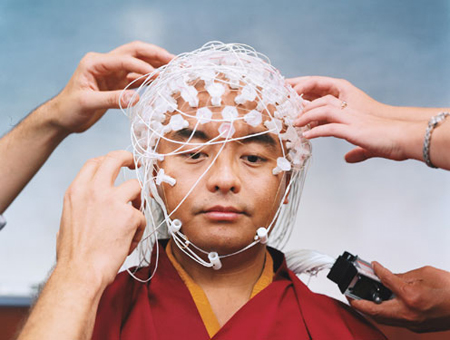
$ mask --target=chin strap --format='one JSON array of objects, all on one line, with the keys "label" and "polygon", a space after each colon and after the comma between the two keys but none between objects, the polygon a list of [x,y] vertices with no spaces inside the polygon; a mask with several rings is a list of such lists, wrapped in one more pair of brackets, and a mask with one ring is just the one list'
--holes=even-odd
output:
[{"label": "chin strap", "polygon": [[[245,247],[231,254],[220,255],[216,252],[208,252],[202,249],[187,239],[187,238],[180,230],[182,226],[182,222],[178,219],[168,222],[168,230],[178,248],[193,260],[202,265],[209,268],[213,268],[214,270],[218,270],[222,268],[221,258],[224,258],[236,255],[250,248],[259,243],[263,244],[267,244],[268,240],[268,229],[262,227],[258,229],[254,238],[254,241]],[[204,260],[190,248],[191,246],[200,252],[208,256],[209,263]]]}]

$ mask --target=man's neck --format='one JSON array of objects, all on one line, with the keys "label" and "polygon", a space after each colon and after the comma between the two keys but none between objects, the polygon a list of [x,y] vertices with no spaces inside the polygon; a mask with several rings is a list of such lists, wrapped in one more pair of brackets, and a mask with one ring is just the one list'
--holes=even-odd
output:
[{"label": "man's neck", "polygon": [[242,287],[247,287],[251,290],[261,274],[264,266],[265,261],[266,247],[263,245],[257,245],[241,253],[221,260],[222,266],[221,270],[216,270],[202,266],[185,255],[175,244],[171,242],[172,247],[172,251],[177,261],[195,282],[203,288],[205,287],[212,286],[219,288],[224,287],[232,288],[237,286]]},{"label": "man's neck", "polygon": [[220,324],[223,325],[239,309],[250,299],[253,288],[255,284],[258,280],[263,270],[265,261],[266,247],[259,244],[242,253],[228,258],[222,259],[222,268],[218,270],[207,268],[188,258],[175,244],[171,243],[172,247],[172,251],[177,261],[189,275],[195,283],[199,285],[205,293]]}]

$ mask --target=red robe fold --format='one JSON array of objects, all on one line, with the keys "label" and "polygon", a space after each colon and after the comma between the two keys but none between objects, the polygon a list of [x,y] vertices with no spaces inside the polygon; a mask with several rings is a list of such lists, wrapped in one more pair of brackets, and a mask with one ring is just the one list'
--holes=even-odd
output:
[{"label": "red robe fold", "polygon": [[[387,339],[381,332],[346,305],[329,297],[311,292],[287,267],[282,253],[274,249],[269,249],[274,261],[275,274],[273,282],[241,308],[216,334],[212,339],[218,340],[253,339],[287,339],[341,340],[359,339],[370,340]],[[161,246],[157,272],[150,282],[143,284],[130,277],[127,272],[120,273],[103,294],[98,310],[92,339],[125,340],[146,339],[150,340],[161,339],[205,340],[210,338],[189,292]],[[141,278],[147,278],[152,271],[150,266],[139,270],[137,274]]]}]

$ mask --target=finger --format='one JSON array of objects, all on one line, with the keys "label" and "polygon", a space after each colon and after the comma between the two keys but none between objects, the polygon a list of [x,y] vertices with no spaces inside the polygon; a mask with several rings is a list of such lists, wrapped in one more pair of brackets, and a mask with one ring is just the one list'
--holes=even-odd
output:
[{"label": "finger", "polygon": [[343,139],[347,140],[350,136],[350,133],[348,128],[346,125],[338,123],[327,123],[329,124],[320,125],[311,129],[311,130],[303,132],[303,137],[308,139],[312,139],[320,137],[334,137]]},{"label": "finger", "polygon": [[324,96],[314,100],[306,104],[303,109],[304,112],[307,112],[316,108],[329,105],[341,109],[342,105],[342,101],[332,95],[328,94]]},{"label": "finger", "polygon": [[310,128],[313,128],[320,125],[322,124],[318,121],[311,121],[309,124]]},{"label": "finger", "polygon": [[288,81],[294,88],[295,91],[299,94],[303,94],[303,98],[309,100],[313,100],[322,97],[326,95],[332,95],[338,98],[340,93],[338,86],[337,87],[339,79],[332,78],[328,77],[316,76],[308,76],[306,77],[298,77]]},{"label": "finger", "polygon": [[82,183],[86,183],[88,182],[93,178],[99,167],[103,158],[101,157],[97,158],[89,159],[83,166],[80,171],[76,176],[73,182],[72,181],[72,185],[78,185]]},{"label": "finger", "polygon": [[380,264],[377,261],[372,262],[373,269],[375,273],[379,278],[384,285],[391,290],[394,294],[398,296],[402,296],[403,287],[407,284],[403,280],[384,267]]},{"label": "finger", "polygon": [[142,206],[142,203],[141,196],[139,193],[131,202],[132,206],[136,209],[140,211],[143,210],[144,206]]},{"label": "finger", "polygon": [[103,91],[97,92],[95,91],[85,95],[84,103],[87,107],[94,110],[101,109],[115,109],[122,108],[130,106],[134,106],[139,100],[139,94],[132,90],[117,90],[113,91]]},{"label": "finger", "polygon": [[143,213],[139,212],[140,215],[139,220],[139,225],[135,233],[131,242],[129,251],[128,255],[130,255],[138,245],[144,233],[146,225],[146,221],[145,217]]},{"label": "finger", "polygon": [[300,115],[294,122],[294,126],[304,126],[316,120],[319,124],[330,123],[345,123],[345,121],[348,117],[346,115],[342,114],[341,110],[336,108],[332,106],[322,106],[309,111]]},{"label": "finger", "polygon": [[124,71],[129,73],[133,72],[143,74],[151,73],[154,69],[151,65],[144,61],[134,57],[128,55],[100,54],[94,54],[90,61],[86,63],[89,70],[90,70],[96,75],[108,75],[120,71]]},{"label": "finger", "polygon": [[132,72],[134,73],[127,74],[126,78],[130,88],[136,88],[143,84],[141,83],[148,82],[149,84],[160,74],[157,72],[153,72],[150,74],[146,74],[144,75]]},{"label": "finger", "polygon": [[134,168],[135,166],[133,154],[127,151],[121,150],[111,152],[106,155],[95,176],[96,180],[104,185],[110,186],[113,185],[122,167]]},{"label": "finger", "polygon": [[[136,179],[132,179],[123,183],[116,188],[117,194],[120,199],[126,202],[132,202],[138,199],[139,199],[140,202],[141,188],[139,181]],[[138,209],[140,208],[140,203],[139,201],[139,205],[136,207],[134,203],[133,206]]]},{"label": "finger", "polygon": [[144,75],[137,73],[132,72],[134,73],[129,73],[126,77],[127,81],[129,85],[129,88],[136,88],[138,87],[147,79],[148,75]]},{"label": "finger", "polygon": [[[304,84],[308,82],[313,76],[300,76],[302,77],[297,77],[289,78],[285,79],[285,82],[290,85],[294,88],[298,86],[298,88],[303,89]],[[299,94],[303,94],[303,92],[299,92]]]},{"label": "finger", "polygon": [[116,54],[128,54],[140,59],[144,60],[149,62],[152,66],[159,67],[166,64],[171,61],[174,57],[174,55],[170,53],[165,49],[155,45],[139,41],[135,41],[121,46],[110,52]]},{"label": "finger", "polygon": [[351,163],[356,163],[364,161],[370,158],[376,157],[375,156],[375,155],[369,151],[360,147],[355,147],[357,148],[353,149],[346,154],[345,157],[346,162]]},{"label": "finger", "polygon": [[285,79],[286,83],[290,84],[288,85],[294,86],[301,82],[303,82],[311,78],[313,76],[299,76],[301,77],[297,77],[289,78]]}]

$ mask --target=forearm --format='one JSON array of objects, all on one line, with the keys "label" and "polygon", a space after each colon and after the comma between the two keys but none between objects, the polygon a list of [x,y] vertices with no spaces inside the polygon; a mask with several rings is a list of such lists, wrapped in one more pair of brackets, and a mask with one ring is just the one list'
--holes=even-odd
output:
[{"label": "forearm", "polygon": [[[433,117],[442,112],[450,112],[450,108],[431,108],[409,107],[396,107],[385,105],[382,110],[382,116],[393,119],[401,123],[401,130],[397,133],[399,137],[399,142],[398,144],[406,158],[418,160],[424,162],[423,149],[425,135],[429,120]],[[432,163],[439,168],[450,170],[450,122],[449,117],[437,126],[432,132],[429,147],[429,155]]]},{"label": "forearm", "polygon": [[96,314],[100,298],[104,289],[103,285],[90,277],[86,272],[81,272],[77,274],[73,271],[73,267],[67,268],[56,268],[49,279],[17,340],[40,339],[91,339]]},{"label": "forearm", "polygon": [[408,121],[417,121],[428,120],[440,112],[446,111],[450,110],[449,108],[438,108],[416,107],[406,107],[386,105],[384,103],[381,107],[381,116],[388,118],[403,120]]},{"label": "forearm", "polygon": [[4,212],[21,191],[45,162],[53,151],[67,135],[67,132],[56,126],[52,122],[50,118],[52,111],[58,110],[58,105],[54,99],[39,107],[34,111],[5,136],[0,141],[0,153],[1,157],[0,168],[0,187],[2,191],[0,198],[0,214]]}]

